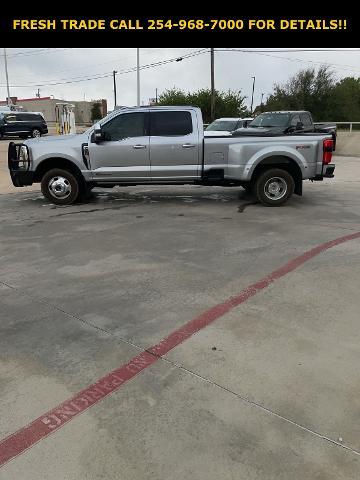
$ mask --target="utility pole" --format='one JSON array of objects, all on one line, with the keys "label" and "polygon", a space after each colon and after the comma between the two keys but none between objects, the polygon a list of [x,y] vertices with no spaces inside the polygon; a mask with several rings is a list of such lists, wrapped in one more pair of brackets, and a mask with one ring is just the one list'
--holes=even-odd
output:
[{"label": "utility pole", "polygon": [[11,103],[10,92],[8,74],[7,61],[6,48],[3,49],[4,53],[5,71],[6,75],[7,93],[7,104],[10,108],[12,101]]},{"label": "utility pole", "polygon": [[254,79],[253,80],[252,92],[251,105],[251,114],[253,114],[253,99],[254,95],[255,83],[255,76],[254,76],[250,78]]},{"label": "utility pole", "polygon": [[155,104],[157,105],[158,103],[158,88],[156,88]]},{"label": "utility pole", "polygon": [[140,63],[139,48],[137,48],[137,105],[139,108],[140,104]]},{"label": "utility pole", "polygon": [[263,101],[264,93],[261,93],[261,98],[260,109],[262,113],[263,111]]},{"label": "utility pole", "polygon": [[117,71],[114,70],[113,72],[113,76],[114,92],[114,108],[116,107],[117,103],[117,97],[116,80],[116,75]]},{"label": "utility pole", "polygon": [[214,75],[214,48],[210,48],[211,58],[211,121],[212,123],[215,119],[215,94]]}]

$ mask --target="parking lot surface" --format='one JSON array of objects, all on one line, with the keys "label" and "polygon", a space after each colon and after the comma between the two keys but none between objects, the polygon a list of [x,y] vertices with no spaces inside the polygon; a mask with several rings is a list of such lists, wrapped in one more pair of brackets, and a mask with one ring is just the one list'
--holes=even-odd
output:
[{"label": "parking lot surface", "polygon": [[[267,208],[257,204],[240,188],[200,187],[129,187],[110,190],[97,189],[90,203],[58,208],[44,200],[37,185],[30,189],[12,189],[6,176],[5,157],[2,153],[0,209],[0,303],[0,459],[9,456],[0,469],[0,480],[77,479],[246,479],[358,479],[360,474],[359,374],[360,238],[354,238],[360,230],[360,158],[336,157],[336,179],[304,184],[304,197],[295,196],[282,208]],[[130,372],[109,394],[100,395],[90,408],[48,416],[61,404],[117,369]],[[25,436],[27,425],[38,419],[54,422],[63,423],[51,433]],[[340,243],[317,251],[291,269],[288,263],[315,247],[337,238],[353,235]],[[287,264],[283,270],[266,284],[257,282]],[[137,369],[133,366],[140,353],[147,362]],[[157,344],[159,355],[150,348]]]}]

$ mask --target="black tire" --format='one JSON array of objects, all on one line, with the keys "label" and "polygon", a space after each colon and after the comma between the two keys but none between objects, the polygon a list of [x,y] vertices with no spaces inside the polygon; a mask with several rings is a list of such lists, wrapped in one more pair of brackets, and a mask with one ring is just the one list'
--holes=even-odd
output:
[{"label": "black tire", "polygon": [[36,138],[42,137],[41,136],[41,131],[37,128],[33,128],[35,129],[32,129],[31,133],[31,137]]},{"label": "black tire", "polygon": [[254,187],[254,193],[258,201],[267,206],[279,206],[285,203],[290,198],[294,191],[295,183],[291,174],[285,170],[278,168],[271,168],[260,173],[255,182]]},{"label": "black tire", "polygon": [[93,196],[92,191],[92,189],[96,187],[90,183],[84,182],[82,182],[77,200],[79,202],[84,203],[88,202]]},{"label": "black tire", "polygon": [[[76,202],[80,193],[80,183],[74,174],[66,170],[55,168],[45,173],[41,181],[41,189],[44,196],[46,198],[52,203],[59,205],[69,205]],[[56,194],[56,190],[58,190],[58,194]]]}]

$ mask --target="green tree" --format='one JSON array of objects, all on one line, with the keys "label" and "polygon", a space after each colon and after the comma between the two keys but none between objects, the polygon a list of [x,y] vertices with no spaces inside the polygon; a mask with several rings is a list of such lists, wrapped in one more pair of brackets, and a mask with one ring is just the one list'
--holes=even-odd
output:
[{"label": "green tree", "polygon": [[169,89],[159,95],[158,104],[159,105],[178,106],[176,105],[182,106],[187,105],[187,95],[181,90],[174,87],[173,89]]},{"label": "green tree", "polygon": [[103,117],[102,114],[100,106],[100,103],[96,102],[94,102],[91,108],[91,120],[94,121],[100,120]]},{"label": "green tree", "polygon": [[[187,105],[196,106],[200,108],[202,112],[204,123],[209,123],[211,120],[211,89],[201,89],[193,93],[186,93],[174,87],[173,89],[167,90],[159,96],[158,105]],[[244,104],[245,96],[242,96],[240,91],[230,91],[226,92],[215,90],[215,110],[216,118],[223,117],[237,117],[246,115],[248,113]]]},{"label": "green tree", "polygon": [[269,97],[265,107],[266,110],[307,110],[311,112],[315,121],[325,121],[332,117],[334,110],[334,91],[336,84],[333,73],[327,66],[321,66],[317,71],[313,68],[302,70],[292,77],[284,84],[275,84],[273,94]]},{"label": "green tree", "polygon": [[336,121],[360,121],[360,78],[346,77],[337,82],[333,93],[334,103],[334,111],[331,117]]}]

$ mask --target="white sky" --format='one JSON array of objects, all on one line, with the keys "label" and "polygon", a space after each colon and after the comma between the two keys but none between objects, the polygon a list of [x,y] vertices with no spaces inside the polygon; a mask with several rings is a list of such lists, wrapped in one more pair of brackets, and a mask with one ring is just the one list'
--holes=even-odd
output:
[{"label": "white sky", "polygon": [[[280,52],[285,49],[269,49],[261,54],[255,52],[263,49],[240,48],[252,52],[219,51],[215,52],[215,87],[220,90],[239,89],[247,98],[246,102],[249,106],[251,100],[252,76],[256,77],[254,105],[260,104],[261,93],[265,93],[264,98],[271,92],[274,83],[283,82],[300,69],[325,63],[330,63],[336,77],[360,76],[360,49],[343,51],[297,52]],[[126,48],[72,49],[59,47],[52,49],[7,48],[10,95],[22,98],[35,97],[38,85],[56,82],[64,82],[83,77],[105,74],[136,67],[136,48]],[[175,87],[188,91],[210,87],[210,52],[190,58],[141,71],[141,102],[147,104],[150,97],[155,97],[155,88],[160,93],[169,88]],[[68,100],[87,100],[103,98],[107,99],[109,110],[113,108],[114,100],[112,75],[106,78],[58,85],[40,86],[40,96],[53,95],[57,98]],[[143,65],[179,57],[201,49],[202,48],[140,48],[140,64]],[[117,104],[122,105],[136,105],[136,72],[124,74],[117,74]],[[6,99],[6,86],[3,49],[0,53],[0,99]]]}]

